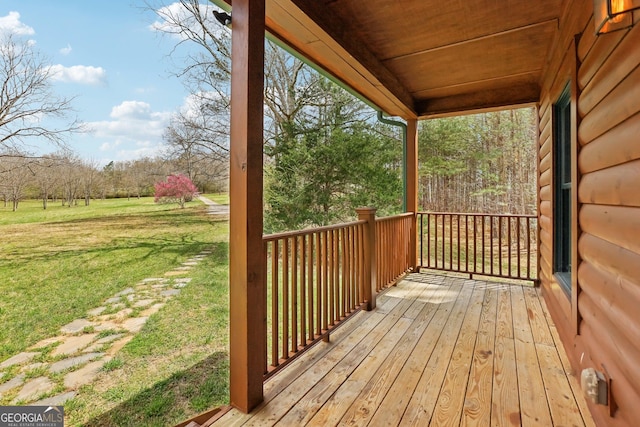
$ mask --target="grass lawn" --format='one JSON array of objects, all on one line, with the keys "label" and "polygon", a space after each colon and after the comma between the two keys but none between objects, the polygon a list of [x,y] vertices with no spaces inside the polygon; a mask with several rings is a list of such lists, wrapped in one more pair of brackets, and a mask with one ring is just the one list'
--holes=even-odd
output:
[{"label": "grass lawn", "polygon": [[228,224],[206,214],[206,207],[198,201],[190,202],[184,210],[174,205],[155,205],[152,198],[125,200],[92,200],[90,206],[62,207],[51,203],[45,212],[38,202],[22,202],[17,212],[0,207],[0,321],[0,362],[44,338],[56,335],[62,325],[84,316],[89,309],[99,306],[102,301],[148,277],[162,277],[164,273],[207,248],[214,252],[190,272],[191,282],[161,310],[152,316],[142,330],[118,355],[92,385],[83,387],[77,397],[65,405],[67,425],[99,425],[136,426],[169,425],[227,401],[228,341],[228,289],[227,280]]}]

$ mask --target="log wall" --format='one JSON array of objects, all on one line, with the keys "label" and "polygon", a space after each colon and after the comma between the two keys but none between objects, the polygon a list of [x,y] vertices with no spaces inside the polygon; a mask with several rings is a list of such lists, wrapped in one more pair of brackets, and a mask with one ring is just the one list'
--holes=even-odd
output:
[{"label": "log wall", "polygon": [[[583,368],[592,367],[609,375],[614,406],[589,405],[595,420],[600,426],[636,426],[640,421],[640,26],[640,12],[635,12],[633,28],[595,37],[592,17],[593,5],[592,0],[566,0],[555,41],[546,63],[539,112],[539,153],[540,279],[546,301],[578,376]],[[573,85],[572,111],[575,117],[574,130],[573,222],[572,295],[566,295],[555,280],[552,269],[553,261],[553,104],[569,80]]]}]

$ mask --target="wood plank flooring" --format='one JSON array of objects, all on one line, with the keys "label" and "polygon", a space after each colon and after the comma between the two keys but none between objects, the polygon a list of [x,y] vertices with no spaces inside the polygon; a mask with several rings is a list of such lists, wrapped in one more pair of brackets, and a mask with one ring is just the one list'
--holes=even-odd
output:
[{"label": "wood plank flooring", "polygon": [[553,426],[590,426],[594,425],[543,301],[535,288],[430,274],[415,273],[408,276],[398,285],[379,296],[377,308],[371,312],[360,312],[332,335],[329,343],[322,342],[265,383],[265,402],[249,415],[233,409],[217,420],[214,426],[460,426]]}]

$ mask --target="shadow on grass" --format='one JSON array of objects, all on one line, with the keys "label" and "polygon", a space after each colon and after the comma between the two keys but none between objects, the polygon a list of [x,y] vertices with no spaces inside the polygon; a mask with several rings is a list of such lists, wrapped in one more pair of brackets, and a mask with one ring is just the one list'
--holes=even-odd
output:
[{"label": "shadow on grass", "polygon": [[228,384],[228,365],[229,357],[227,352],[217,352],[187,370],[176,373],[167,379],[156,384],[152,387],[141,392],[130,400],[124,402],[107,412],[86,422],[84,426],[88,427],[167,426],[174,425],[203,411],[227,404],[229,391]]}]

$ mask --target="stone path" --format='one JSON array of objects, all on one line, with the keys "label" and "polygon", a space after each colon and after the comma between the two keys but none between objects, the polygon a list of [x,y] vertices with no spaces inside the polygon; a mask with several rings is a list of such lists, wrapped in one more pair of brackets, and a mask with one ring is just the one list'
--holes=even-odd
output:
[{"label": "stone path", "polygon": [[77,319],[62,327],[59,334],[45,339],[16,355],[0,363],[0,400],[12,404],[61,405],[75,396],[79,388],[94,381],[103,368],[143,327],[149,317],[160,310],[168,300],[179,294],[181,289],[188,285],[191,278],[185,277],[192,268],[212,252],[203,251],[173,270],[165,273],[164,277],[145,279],[133,286],[119,292],[104,301],[100,306],[88,311],[86,317]]},{"label": "stone path", "polygon": [[208,214],[213,215],[217,215],[222,216],[229,215],[229,205],[225,205],[219,204],[203,196],[199,196],[200,200],[207,205],[208,209]]}]

